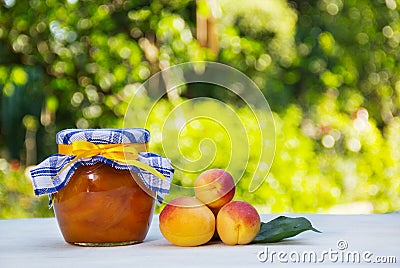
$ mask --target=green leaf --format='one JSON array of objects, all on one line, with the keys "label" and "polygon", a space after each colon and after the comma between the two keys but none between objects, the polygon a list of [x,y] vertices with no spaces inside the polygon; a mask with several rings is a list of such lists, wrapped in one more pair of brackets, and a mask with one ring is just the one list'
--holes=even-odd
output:
[{"label": "green leaf", "polygon": [[305,231],[310,230],[315,232],[322,233],[320,231],[314,228],[309,220],[303,217],[292,218],[284,216],[280,216],[266,223],[262,222],[261,223],[260,231],[252,243],[269,243],[278,242],[286,238],[292,237],[297,235]]}]

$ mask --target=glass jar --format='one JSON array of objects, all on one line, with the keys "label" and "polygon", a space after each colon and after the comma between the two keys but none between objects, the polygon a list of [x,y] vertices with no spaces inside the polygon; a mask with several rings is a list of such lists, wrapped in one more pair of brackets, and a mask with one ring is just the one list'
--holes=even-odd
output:
[{"label": "glass jar", "polygon": [[57,193],[53,194],[53,204],[56,217],[65,241],[78,245],[95,246],[121,245],[138,243],[143,241],[148,231],[152,218],[155,200],[154,193],[151,195],[143,190],[143,185],[139,186],[137,182],[140,182],[138,175],[128,170],[119,170],[103,163],[98,163],[91,166],[82,166],[77,169],[67,185]]},{"label": "glass jar", "polygon": [[85,246],[106,246],[127,245],[142,242],[145,238],[150,227],[156,198],[160,203],[169,190],[169,183],[172,179],[173,169],[169,160],[156,154],[147,152],[150,133],[144,129],[91,129],[83,130],[69,129],[57,133],[56,139],[58,144],[59,152],[49,157],[30,171],[36,195],[49,194],[61,232],[66,242],[73,244]]}]

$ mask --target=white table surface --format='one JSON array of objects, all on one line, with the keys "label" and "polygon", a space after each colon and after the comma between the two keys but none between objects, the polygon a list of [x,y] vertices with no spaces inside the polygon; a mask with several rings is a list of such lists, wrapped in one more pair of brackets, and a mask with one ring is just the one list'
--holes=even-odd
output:
[{"label": "white table surface", "polygon": [[[0,267],[131,267],[245,267],[249,266],[266,267],[277,266],[306,267],[321,266],[337,267],[400,267],[400,213],[395,214],[351,215],[323,215],[319,214],[303,215],[287,215],[291,216],[305,216],[312,221],[313,225],[324,233],[320,234],[308,231],[290,239],[278,243],[237,246],[227,246],[219,242],[212,242],[206,245],[197,247],[180,247],[172,245],[163,238],[158,228],[158,216],[154,217],[150,231],[143,243],[129,246],[102,248],[79,247],[65,243],[58,228],[55,218],[0,220]],[[332,263],[326,255],[325,262],[317,264],[306,262],[294,263],[287,258],[290,253],[292,257],[301,256],[306,251],[315,251],[319,259],[324,250],[342,252],[356,251],[362,254],[367,251],[373,254],[366,256],[373,261],[376,256],[395,256],[397,263],[391,264],[376,264],[363,262],[355,264],[337,261]],[[284,252],[288,263],[282,263],[275,258],[272,263],[270,258],[265,262],[260,262],[257,257],[259,252],[265,250],[266,246],[270,252]],[[345,240],[348,245],[347,249],[340,251],[337,246],[338,240]],[[268,221],[279,215],[262,215],[262,221]]]}]

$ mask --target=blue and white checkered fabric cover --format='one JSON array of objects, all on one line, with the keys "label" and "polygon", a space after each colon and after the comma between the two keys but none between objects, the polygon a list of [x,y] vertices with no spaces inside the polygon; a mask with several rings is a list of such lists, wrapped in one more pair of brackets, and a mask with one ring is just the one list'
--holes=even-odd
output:
[{"label": "blue and white checkered fabric cover", "polygon": [[[82,158],[72,164],[55,178],[54,177],[61,169],[75,158],[75,156],[56,154],[49,157],[35,167],[30,172],[32,179],[35,194],[38,195],[55,193],[64,187],[68,182],[76,169],[83,165],[93,165],[99,162],[107,164],[117,169],[132,170],[137,173],[147,187],[157,193],[157,200],[160,204],[167,193],[168,194],[174,170],[169,160],[156,154],[147,152],[140,152],[138,155],[138,160],[154,168],[166,177],[168,181],[162,180],[148,172],[131,165],[125,165],[99,155],[89,158]],[[147,143],[151,137],[148,130],[137,128],[132,129],[69,129],[58,132],[56,138],[57,144],[70,144],[75,141],[82,140],[98,144],[131,143]]]},{"label": "blue and white checkered fabric cover", "polygon": [[63,130],[57,133],[56,138],[56,144],[71,144],[75,141],[81,140],[91,142],[95,144],[109,144],[132,143],[146,143],[150,141],[150,134],[148,130],[141,128],[131,128],[127,129],[69,129]]}]

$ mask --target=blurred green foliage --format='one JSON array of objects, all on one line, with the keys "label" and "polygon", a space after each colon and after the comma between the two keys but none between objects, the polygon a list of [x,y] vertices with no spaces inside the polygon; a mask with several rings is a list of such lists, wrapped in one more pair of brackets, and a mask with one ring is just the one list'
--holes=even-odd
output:
[{"label": "blurred green foliage", "polygon": [[[221,108],[212,101],[206,101],[199,105],[194,104],[184,109],[186,118],[193,118],[203,110],[208,109],[213,113],[224,114],[224,119],[218,121],[221,125],[211,120],[200,118],[192,121],[179,131],[179,148],[175,148],[175,154],[166,154],[177,167],[182,161],[182,157],[194,161],[205,155],[205,161],[212,158],[211,167],[226,168],[231,160],[232,154],[244,155],[243,157],[250,160],[242,166],[234,166],[229,169],[236,179],[244,170],[244,175],[238,184],[235,198],[252,202],[263,212],[328,212],[331,207],[338,204],[350,204],[356,202],[370,205],[371,212],[386,212],[400,209],[399,186],[400,167],[398,161],[400,155],[397,149],[400,143],[400,120],[396,119],[386,129],[384,135],[378,129],[375,122],[369,118],[366,110],[360,110],[354,119],[338,111],[336,100],[332,92],[327,92],[315,108],[322,111],[331,128],[320,129],[310,121],[304,122],[302,109],[296,105],[290,105],[281,115],[274,113],[277,136],[275,159],[265,183],[254,194],[248,191],[252,173],[257,166],[259,139],[259,131],[253,114],[248,106],[235,110],[235,114],[246,128],[246,133],[249,140],[249,157],[246,158],[247,148],[233,148],[230,140],[233,136],[227,134],[228,124],[232,122],[231,114],[221,113]],[[175,105],[164,99],[156,105],[150,115],[147,127],[153,133],[150,151],[165,152],[176,144],[170,138],[162,139],[160,129],[165,132],[163,136],[174,131],[174,119],[167,120],[161,127],[159,118],[170,117]],[[190,171],[197,169],[192,167],[189,171],[177,169],[174,176],[174,184],[191,187],[198,174]],[[205,142],[205,138],[213,141],[213,145]],[[203,166],[203,162],[199,160],[198,165]],[[316,139],[309,139],[311,135]]]},{"label": "blurred green foliage", "polygon": [[[277,151],[271,173],[266,181],[254,195],[246,191],[254,164],[251,160],[238,189],[238,197],[259,205],[264,212],[296,211],[321,212],[334,205],[361,202],[370,203],[374,212],[385,212],[400,209],[400,153],[395,149],[400,147],[400,49],[400,2],[396,0],[358,1],[326,0],[310,1],[258,0],[244,1],[142,0],[130,1],[118,0],[76,1],[3,0],[0,4],[0,157],[8,160],[17,159],[24,165],[32,165],[55,152],[55,133],[63,128],[122,127],[124,114],[137,87],[154,73],[177,63],[199,60],[219,61],[236,68],[248,75],[260,88],[271,104],[277,127]],[[33,197],[24,172],[8,168],[0,168],[0,217],[49,216],[46,205],[39,209],[38,200]],[[231,104],[245,122],[249,137],[255,136],[249,112],[237,102],[237,97],[209,86],[189,85],[181,92],[182,100],[199,96],[210,96]],[[199,122],[189,126],[182,134],[185,141],[182,148],[185,157],[196,159],[200,151],[194,150],[205,135],[223,140],[224,134],[208,122]],[[216,22],[218,51],[201,46],[195,33],[200,29],[195,17],[213,17]],[[164,115],[175,106],[166,99],[160,101],[158,116]],[[194,174],[177,174],[176,183],[192,184]],[[152,151],[162,152],[157,134],[153,132]],[[223,166],[223,155],[217,155],[215,166]],[[159,123],[155,115],[149,125]]]},{"label": "blurred green foliage", "polygon": [[32,185],[29,177],[27,177],[23,169],[14,163],[10,164],[4,159],[0,159],[0,218],[15,218],[38,217],[47,217],[54,216],[53,210],[49,209],[48,204],[49,201],[47,196],[38,197],[34,197],[32,193]]}]

